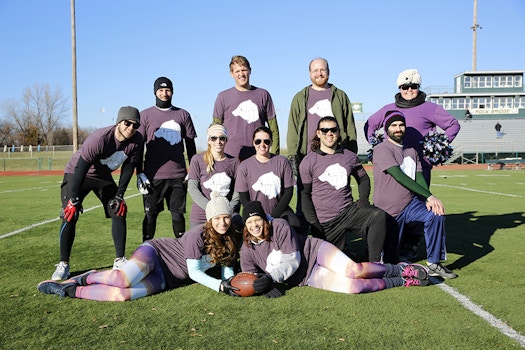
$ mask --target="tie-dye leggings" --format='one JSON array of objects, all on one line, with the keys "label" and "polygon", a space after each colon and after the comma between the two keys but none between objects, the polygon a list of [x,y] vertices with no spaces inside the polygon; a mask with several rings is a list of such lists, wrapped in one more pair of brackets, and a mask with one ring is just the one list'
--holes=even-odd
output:
[{"label": "tie-dye leggings", "polygon": [[392,271],[392,278],[400,279],[397,267],[392,265],[369,262],[357,263],[352,260],[334,245],[326,241],[320,245],[316,259],[316,263],[307,281],[307,285],[312,287],[336,292],[354,294],[378,291],[387,288],[387,284],[384,278],[388,270]]},{"label": "tie-dye leggings", "polygon": [[75,294],[76,298],[88,299],[102,301],[123,301],[136,299],[161,292],[166,289],[166,283],[157,252],[147,241],[137,248],[128,261],[120,270],[109,270],[93,273],[88,275],[86,281],[88,286],[77,286]]}]

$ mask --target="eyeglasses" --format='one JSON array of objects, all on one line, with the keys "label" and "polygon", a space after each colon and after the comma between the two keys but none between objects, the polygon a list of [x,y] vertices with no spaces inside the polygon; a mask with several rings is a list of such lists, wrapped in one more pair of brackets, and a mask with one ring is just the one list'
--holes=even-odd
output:
[{"label": "eyeglasses", "polygon": [[320,130],[322,134],[327,134],[328,132],[332,132],[334,134],[338,132],[339,132],[339,128],[337,127],[333,127],[331,128],[319,128],[319,130]]},{"label": "eyeglasses", "polygon": [[255,139],[254,141],[255,145],[260,145],[262,141],[265,145],[269,145],[271,144],[271,140],[269,139]]},{"label": "eyeglasses", "polygon": [[212,136],[208,139],[211,140],[209,141],[216,142],[218,138],[221,142],[225,142],[227,140],[226,136]]},{"label": "eyeglasses", "polygon": [[408,85],[401,85],[400,89],[401,88],[403,90],[408,90],[410,87],[412,90],[416,90],[419,89],[419,85],[417,84],[412,84]]},{"label": "eyeglasses", "polygon": [[135,123],[127,120],[124,120],[123,122],[126,127],[132,126],[134,130],[135,129],[137,129],[141,126],[140,125],[139,123]]}]

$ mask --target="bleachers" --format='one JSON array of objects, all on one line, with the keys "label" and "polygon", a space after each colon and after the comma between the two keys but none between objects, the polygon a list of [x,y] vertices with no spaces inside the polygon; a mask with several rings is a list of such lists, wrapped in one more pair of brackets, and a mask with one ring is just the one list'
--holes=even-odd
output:
[{"label": "bleachers", "polygon": [[[507,153],[525,153],[525,119],[504,119],[499,121],[502,126],[503,137],[497,140],[494,126],[498,120],[478,120],[474,119],[468,122],[460,120],[461,129],[455,140],[451,144],[454,148],[455,153],[469,154],[478,153],[488,153],[492,154]],[[363,131],[365,121],[361,120],[356,120],[359,154],[364,155],[370,147],[367,143]]]}]

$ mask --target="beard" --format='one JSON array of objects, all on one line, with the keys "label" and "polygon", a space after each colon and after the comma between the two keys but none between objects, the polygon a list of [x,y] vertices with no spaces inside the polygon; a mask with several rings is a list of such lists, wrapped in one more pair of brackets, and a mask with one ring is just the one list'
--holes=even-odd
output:
[{"label": "beard", "polygon": [[404,137],[405,132],[403,132],[401,131],[396,134],[389,132],[387,132],[389,138],[391,139],[395,142],[401,144]]}]

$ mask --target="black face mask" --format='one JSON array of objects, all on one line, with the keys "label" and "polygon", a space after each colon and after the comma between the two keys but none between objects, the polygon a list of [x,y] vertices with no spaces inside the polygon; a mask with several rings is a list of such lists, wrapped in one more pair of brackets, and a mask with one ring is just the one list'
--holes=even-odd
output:
[{"label": "black face mask", "polygon": [[168,101],[163,101],[156,97],[156,106],[163,109],[170,108],[171,106],[171,99],[167,100]]}]

